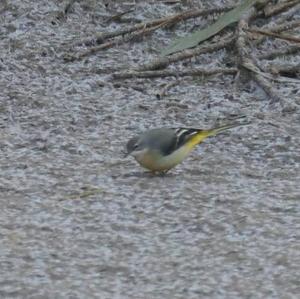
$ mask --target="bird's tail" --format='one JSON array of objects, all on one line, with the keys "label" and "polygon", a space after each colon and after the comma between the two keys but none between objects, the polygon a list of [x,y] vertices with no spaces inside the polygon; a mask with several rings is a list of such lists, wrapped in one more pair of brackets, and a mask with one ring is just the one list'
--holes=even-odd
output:
[{"label": "bird's tail", "polygon": [[250,124],[249,120],[244,122],[235,122],[226,124],[209,130],[207,130],[208,134],[208,136],[214,136],[222,132],[223,131],[236,127]]},{"label": "bird's tail", "polygon": [[[227,124],[210,129],[206,130],[199,130],[198,133],[193,136],[189,142],[188,142],[190,147],[192,148],[203,141],[205,139],[208,137],[214,136],[226,130],[236,127],[250,124],[250,122],[249,121],[245,121],[241,122],[236,121]],[[240,119],[245,117],[240,117],[236,119]]]}]

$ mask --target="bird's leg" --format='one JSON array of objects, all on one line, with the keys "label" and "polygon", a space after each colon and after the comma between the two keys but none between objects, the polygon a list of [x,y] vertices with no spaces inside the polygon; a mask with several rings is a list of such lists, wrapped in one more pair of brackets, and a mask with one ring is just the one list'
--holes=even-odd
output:
[{"label": "bird's leg", "polygon": [[148,170],[150,171],[145,171],[144,173],[150,176],[156,176],[157,172],[152,170]]},{"label": "bird's leg", "polygon": [[167,170],[160,171],[159,174],[161,176],[165,176],[170,169],[165,169]]},{"label": "bird's leg", "polygon": [[169,170],[168,168],[167,170],[159,171],[154,170],[150,171],[146,171],[145,173],[150,175],[153,176],[157,176],[157,175],[162,177],[166,175]]}]

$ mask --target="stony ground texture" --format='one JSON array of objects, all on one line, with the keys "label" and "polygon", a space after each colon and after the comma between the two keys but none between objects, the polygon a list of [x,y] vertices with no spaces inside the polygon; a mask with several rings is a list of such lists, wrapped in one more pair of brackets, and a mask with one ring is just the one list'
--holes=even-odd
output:
[{"label": "stony ground texture", "polygon": [[[129,2],[112,2],[106,7],[102,1],[76,1],[65,18],[61,16],[65,2],[17,0],[2,3],[0,7],[0,89],[0,237],[0,298],[125,298],[135,299],[152,298],[299,298],[300,264],[299,216],[300,178],[300,98],[299,83],[279,83],[275,86],[292,106],[270,105],[266,96],[254,84],[240,85],[233,77],[183,78],[160,100],[155,95],[174,78],[113,81],[110,76],[110,69],[136,66],[152,58],[177,35],[183,35],[188,28],[204,26],[206,18],[188,22],[170,30],[162,30],[136,43],[128,43],[90,56],[84,60],[65,63],[63,58],[75,41],[91,37],[100,32],[112,30],[187,9],[192,5],[208,7],[211,1],[201,4],[197,1],[171,5],[160,1],[136,1],[133,12],[126,17],[130,24],[111,21],[108,17],[132,7]],[[145,129],[161,126],[186,126],[207,128],[233,115],[246,115],[253,123],[208,140],[198,147],[187,160],[164,177],[154,177],[147,174],[131,159],[122,159],[122,149],[128,138]],[[212,67],[228,60],[228,53],[221,51],[187,62],[191,66],[196,64]],[[272,46],[284,47],[287,42],[272,40]],[[270,49],[270,40],[266,40],[260,50]],[[233,4],[229,1],[214,1],[214,5]],[[289,61],[299,62],[299,56],[294,56]]]}]

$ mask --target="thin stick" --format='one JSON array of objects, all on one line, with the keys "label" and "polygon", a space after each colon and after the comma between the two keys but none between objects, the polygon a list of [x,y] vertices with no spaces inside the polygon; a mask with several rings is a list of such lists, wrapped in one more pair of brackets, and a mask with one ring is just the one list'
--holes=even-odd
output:
[{"label": "thin stick", "polygon": [[248,49],[247,44],[247,36],[246,32],[248,28],[248,21],[257,13],[253,7],[238,23],[238,37],[236,43],[239,56],[239,64],[243,71],[244,70],[250,71],[251,76],[258,85],[260,85],[267,95],[271,98],[271,102],[275,102],[280,101],[281,98],[275,92],[272,87],[268,80],[262,76],[262,72],[259,69],[254,63],[250,55],[246,49]]},{"label": "thin stick", "polygon": [[120,72],[114,73],[113,76],[114,79],[121,79],[142,78],[152,78],[161,77],[161,78],[173,76],[173,77],[196,76],[210,76],[218,74],[233,75],[234,75],[238,72],[236,68],[221,68],[209,69],[200,68],[196,69],[189,69],[180,71],[174,70],[165,70],[147,71],[139,72],[141,71]]},{"label": "thin stick", "polygon": [[125,11],[112,16],[107,19],[106,22],[115,21],[119,20],[125,15],[130,13],[134,11],[134,9],[130,9]]},{"label": "thin stick", "polygon": [[281,99],[277,92],[274,91],[271,83],[267,80],[263,74],[254,64],[251,60],[244,62],[243,67],[247,69],[252,72],[253,76],[252,75],[253,78],[261,87],[270,98],[271,99],[271,103],[275,102],[279,102]]},{"label": "thin stick", "polygon": [[113,38],[119,36],[123,36],[130,33],[159,25],[166,22],[170,24],[171,23],[181,22],[189,19],[204,16],[216,14],[228,11],[234,8],[234,6],[226,6],[228,7],[214,8],[210,9],[192,10],[170,16],[165,17],[139,24],[133,26],[110,32],[105,32],[97,35],[93,38],[78,41],[72,46],[79,46],[83,44],[88,45],[97,43],[98,44],[103,43],[107,39]]},{"label": "thin stick", "polygon": [[102,50],[104,50],[113,47],[122,43],[125,43],[141,37],[150,34],[157,29],[163,26],[165,24],[159,24],[159,25],[136,32],[132,33],[132,34],[125,38],[118,38],[105,43],[98,46],[92,47],[89,49],[83,52],[73,55],[68,53],[64,55],[64,60],[68,62],[76,60],[79,60],[91,55]]},{"label": "thin stick", "polygon": [[286,47],[286,48],[273,51],[267,53],[261,54],[256,57],[259,59],[266,59],[266,60],[270,59],[275,59],[275,58],[289,55],[293,55],[299,52],[300,52],[300,46],[298,45],[292,45],[288,47]]},{"label": "thin stick", "polygon": [[[271,73],[278,76],[279,75],[283,76],[296,77],[300,75],[300,63],[294,64],[283,64],[273,63],[269,65],[268,68],[270,72]],[[298,84],[300,84],[300,82],[298,79]]]},{"label": "thin stick", "polygon": [[300,3],[300,1],[298,0],[291,0],[293,1],[288,1],[281,3],[283,2],[276,4],[278,5],[273,5],[271,4],[265,7],[264,11],[265,17],[268,17],[273,16],[282,12]]},{"label": "thin stick", "polygon": [[278,16],[276,20],[276,23],[281,24],[290,21],[290,20],[294,18],[292,17],[298,14],[300,9],[300,5],[296,5],[292,7],[285,12]]},{"label": "thin stick", "polygon": [[163,98],[170,89],[175,86],[179,84],[179,80],[175,80],[175,81],[169,83],[164,86],[156,95],[159,99]]},{"label": "thin stick", "polygon": [[236,38],[232,35],[228,38],[220,41],[211,45],[204,46],[200,46],[193,49],[188,49],[173,55],[169,56],[167,56],[159,57],[152,61],[136,69],[136,71],[144,71],[161,69],[165,68],[171,64],[177,62],[184,60],[190,59],[190,58],[198,56],[202,54],[214,52],[219,50],[231,46],[235,39]]},{"label": "thin stick", "polygon": [[[289,21],[287,21],[281,24],[277,25],[272,23],[270,25],[270,23],[260,28],[260,30],[264,30],[275,33],[279,33],[284,31],[288,31],[292,29],[296,28],[300,26],[300,20],[296,20],[291,22]],[[254,42],[254,43],[256,46],[263,42],[267,37],[266,35],[260,35],[259,38],[258,36]]]},{"label": "thin stick", "polygon": [[300,38],[293,36],[285,34],[281,34],[268,31],[264,30],[246,28],[245,30],[252,33],[264,35],[273,37],[288,41],[299,43],[300,43]]},{"label": "thin stick", "polygon": [[287,21],[281,24],[277,25],[271,24],[267,24],[267,25],[262,27],[261,30],[264,30],[275,33],[279,33],[284,31],[288,31],[295,28],[300,27],[300,20],[296,20],[294,21]]}]

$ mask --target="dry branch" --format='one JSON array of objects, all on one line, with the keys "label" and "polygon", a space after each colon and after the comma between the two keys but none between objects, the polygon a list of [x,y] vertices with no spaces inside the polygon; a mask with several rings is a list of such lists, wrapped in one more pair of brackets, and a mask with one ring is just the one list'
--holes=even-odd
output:
[{"label": "dry branch", "polygon": [[257,58],[262,60],[263,59],[270,60],[274,59],[278,57],[284,57],[282,56],[292,55],[297,53],[300,52],[300,45],[293,45],[282,49],[271,51],[270,52],[258,55]]},{"label": "dry branch", "polygon": [[300,20],[296,20],[294,21],[287,21],[278,25],[272,23],[262,27],[261,30],[266,30],[275,33],[279,33],[284,31],[288,31],[292,29],[296,28],[300,26]]},{"label": "dry branch", "polygon": [[144,72],[134,71],[114,73],[113,76],[114,79],[121,79],[140,78],[144,78],[169,77],[174,76],[172,77],[194,76],[209,76],[217,74],[221,74],[234,75],[238,72],[236,68],[220,68],[210,69],[199,68],[195,69],[189,69],[180,71],[176,70],[170,70],[142,71]]},{"label": "dry branch", "polygon": [[227,47],[231,45],[234,41],[235,38],[232,34],[229,38],[225,39],[213,44],[205,46],[200,46],[194,49],[189,49],[170,56],[166,56],[160,57],[154,60],[147,64],[145,64],[140,67],[135,70],[137,71],[144,71],[161,69],[165,68],[171,64],[177,62],[201,55],[202,54],[214,52]]},{"label": "dry branch", "polygon": [[281,2],[276,5],[271,4],[266,6],[264,10],[264,13],[265,17],[270,17],[280,13],[291,8],[296,5],[300,3],[300,1],[298,0],[293,0],[289,1]]},{"label": "dry branch", "polygon": [[245,61],[243,65],[244,68],[247,69],[252,72],[252,77],[256,82],[257,84],[261,86],[261,87],[270,98],[271,99],[271,103],[280,101],[282,99],[281,98],[274,90],[271,83],[265,78],[269,75],[266,76],[254,65],[253,61],[249,60],[250,61]]},{"label": "dry branch", "polygon": [[165,17],[154,20],[139,24],[133,26],[110,32],[105,32],[97,35],[93,38],[78,41],[72,46],[79,46],[83,45],[89,46],[95,44],[101,44],[106,40],[112,38],[120,36],[124,36],[133,32],[138,31],[157,26],[162,24],[167,23],[168,25],[194,18],[211,15],[217,14],[228,11],[234,8],[234,6],[228,6],[226,7],[207,9],[192,10],[170,16]]},{"label": "dry branch", "polygon": [[120,20],[123,16],[130,13],[134,11],[134,9],[130,9],[125,11],[112,16],[107,19],[106,22],[116,21]]},{"label": "dry branch", "polygon": [[[269,23],[266,25],[260,28],[260,30],[264,30],[269,31],[275,33],[279,33],[284,31],[288,31],[292,29],[296,28],[300,26],[300,20],[296,20],[294,21],[287,21],[279,25],[277,25],[273,23]],[[256,33],[254,44],[256,46],[263,42],[267,37],[267,36],[259,34],[258,36]]]},{"label": "dry branch", "polygon": [[245,72],[245,71],[249,72],[254,81],[259,85],[260,85],[267,95],[271,98],[271,102],[275,102],[280,101],[280,97],[274,91],[272,86],[268,80],[261,74],[263,74],[255,64],[251,57],[251,56],[248,52],[249,48],[247,45],[248,39],[247,41],[247,36],[246,32],[248,29],[248,22],[256,13],[255,9],[253,8],[239,21],[238,26],[238,37],[236,42],[239,58],[239,63],[241,70]]},{"label": "dry branch", "polygon": [[248,29],[244,29],[247,31],[255,34],[259,34],[272,37],[277,38],[288,41],[293,42],[300,43],[300,38],[291,35],[275,33],[270,31],[263,30],[257,29],[252,29],[246,28]]},{"label": "dry branch", "polygon": [[125,38],[118,38],[102,44],[98,46],[92,47],[87,50],[80,53],[78,53],[74,55],[68,53],[64,56],[64,60],[70,62],[70,61],[79,60],[87,57],[97,52],[113,47],[122,43],[124,43],[140,38],[149,34],[164,25],[165,24],[161,24],[154,27],[148,28],[145,29],[137,32],[135,32]]},{"label": "dry branch", "polygon": [[[219,13],[232,9],[230,5],[229,7],[220,8],[216,8],[204,10],[190,11],[163,18],[141,24],[136,25],[132,27],[113,32],[104,33],[96,38],[96,43],[100,44],[99,46],[95,46],[81,53],[73,54],[68,53],[64,55],[64,61],[70,61],[79,60],[91,55],[99,51],[107,49],[113,47],[122,43],[126,43],[132,41],[141,37],[142,36],[148,35],[160,28],[164,27],[168,25],[192,18],[195,18],[201,16]],[[80,44],[91,44],[91,40],[81,41]],[[112,38],[112,37],[119,37],[117,38],[112,40],[105,43],[103,43],[105,39]],[[124,37],[120,37],[117,36],[123,35],[130,33],[132,34]]]},{"label": "dry branch", "polygon": [[[277,63],[273,63],[269,65],[268,69],[271,74],[278,76],[278,75],[282,76],[293,77],[291,78],[298,77],[300,74],[300,63],[294,64],[280,63],[282,64]],[[300,81],[299,82],[300,84]]]},{"label": "dry branch", "polygon": [[293,20],[294,16],[298,15],[298,14],[300,10],[300,5],[295,5],[283,13],[278,15],[276,19],[276,23],[279,24],[283,24],[281,23],[289,22],[292,18]]},{"label": "dry branch", "polygon": [[[276,57],[298,53],[300,49],[300,38],[295,36],[280,33],[300,26],[300,20],[291,21],[285,16],[298,9],[300,0],[292,0],[281,2],[276,5],[264,6],[272,0],[261,0],[261,6],[253,7],[242,17],[237,26],[237,34],[233,35],[232,33],[213,39],[192,49],[187,49],[178,53],[169,56],[159,57],[152,61],[132,70],[121,71],[117,70],[112,74],[112,78],[122,80],[136,78],[155,78],[174,77],[177,79],[166,85],[159,93],[159,96],[163,96],[167,91],[178,82],[177,78],[187,76],[210,76],[220,74],[230,75],[245,74],[249,81],[249,77],[261,87],[273,102],[279,102],[283,104],[285,100],[274,89],[273,82],[285,82],[298,84],[299,80],[293,78],[298,78],[300,65],[281,65],[273,64],[264,70],[260,67],[259,60],[264,59],[272,59]],[[82,59],[99,51],[113,47],[123,43],[139,40],[145,36],[152,34],[155,30],[165,27],[193,18],[224,12],[232,9],[234,7],[213,8],[215,9],[189,11],[139,24],[111,32],[105,32],[96,36],[92,39],[88,39],[77,42],[74,46],[85,44],[87,46],[97,45],[65,58],[69,60]],[[174,70],[165,69],[171,64],[196,57],[203,54],[210,53],[223,49],[234,48],[234,42],[236,46],[238,54],[237,64],[239,68],[225,68],[220,67],[211,69],[205,68]],[[271,51],[265,54],[258,55],[257,57],[252,56],[252,47],[256,45],[267,36],[283,39],[298,44],[291,46],[287,45],[285,49],[281,50]],[[258,17],[269,17],[287,10],[288,12],[276,18],[275,21],[259,28],[248,28],[248,24]],[[260,36],[251,46],[248,39],[251,34]],[[229,54],[236,55],[233,51]],[[69,0],[70,4],[75,1]]]},{"label": "dry branch", "polygon": [[159,99],[163,98],[170,89],[175,86],[179,84],[179,80],[174,80],[176,81],[170,82],[171,83],[165,85],[156,95],[158,99]]}]

